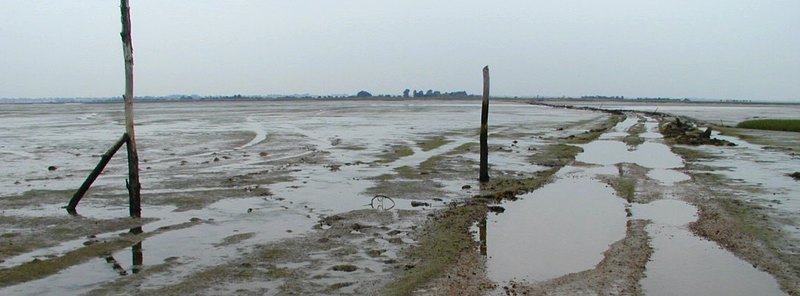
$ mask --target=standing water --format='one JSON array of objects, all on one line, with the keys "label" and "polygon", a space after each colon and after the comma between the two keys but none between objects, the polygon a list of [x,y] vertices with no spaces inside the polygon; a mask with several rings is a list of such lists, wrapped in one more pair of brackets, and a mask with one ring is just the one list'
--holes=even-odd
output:
[{"label": "standing water", "polygon": [[[682,159],[670,151],[669,147],[659,142],[661,138],[652,119],[647,119],[645,142],[633,149],[619,140],[625,135],[619,133],[632,126],[630,117],[598,140],[582,146],[585,151],[576,156],[576,161],[596,166],[565,166],[555,177],[555,181],[507,206],[506,212],[487,219],[487,272],[490,279],[503,285],[511,281],[539,283],[577,272],[593,269],[603,258],[603,254],[613,242],[625,238],[626,220],[648,220],[652,223],[646,227],[654,250],[646,269],[646,277],[640,283],[647,295],[782,295],[775,279],[713,243],[695,236],[687,229],[687,224],[695,220],[697,209],[684,201],[668,198],[666,193],[675,191],[671,188],[689,180],[687,175],[676,170],[684,166]],[[598,179],[603,175],[614,175],[621,163],[635,164],[647,169],[647,174],[636,178],[654,179],[661,190],[661,199],[646,204],[628,203]],[[625,207],[629,207],[633,217],[626,217]]]}]

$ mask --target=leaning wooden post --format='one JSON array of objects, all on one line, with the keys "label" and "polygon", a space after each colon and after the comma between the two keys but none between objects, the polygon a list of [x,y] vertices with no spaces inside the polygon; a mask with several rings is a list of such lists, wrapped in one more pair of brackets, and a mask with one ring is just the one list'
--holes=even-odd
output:
[{"label": "leaning wooden post", "polygon": [[479,182],[487,182],[490,178],[488,174],[488,120],[489,98],[489,69],[487,65],[483,69],[483,97],[481,117],[480,136],[480,173]]},{"label": "leaning wooden post", "polygon": [[77,214],[76,208],[78,204],[93,183],[104,169],[113,156],[120,148],[123,144],[127,143],[128,138],[127,134],[123,134],[122,136],[106,153],[102,155],[100,161],[71,199],[67,207],[67,211],[72,214]]},{"label": "leaning wooden post", "polygon": [[121,12],[122,30],[121,35],[123,46],[125,69],[125,94],[123,97],[124,102],[126,131],[128,138],[127,144],[129,175],[128,185],[129,197],[129,211],[131,217],[141,217],[141,208],[140,189],[138,161],[138,155],[135,138],[133,114],[133,51],[131,35],[130,8],[127,0],[121,0],[120,8]]}]

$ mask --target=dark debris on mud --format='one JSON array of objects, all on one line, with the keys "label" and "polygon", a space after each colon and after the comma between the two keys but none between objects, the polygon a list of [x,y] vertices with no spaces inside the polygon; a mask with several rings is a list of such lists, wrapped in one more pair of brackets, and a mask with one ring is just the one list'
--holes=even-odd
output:
[{"label": "dark debris on mud", "polygon": [[676,144],[693,145],[693,146],[702,145],[727,146],[735,146],[737,145],[728,141],[714,138],[711,138],[711,127],[702,132],[693,124],[681,121],[680,118],[675,118],[673,122],[666,118],[662,118],[662,121],[668,121],[661,125],[661,132],[665,138]]}]

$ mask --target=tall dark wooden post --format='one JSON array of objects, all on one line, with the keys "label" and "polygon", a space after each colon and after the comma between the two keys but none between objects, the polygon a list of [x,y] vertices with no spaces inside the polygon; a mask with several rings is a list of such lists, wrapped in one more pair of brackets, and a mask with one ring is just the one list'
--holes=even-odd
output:
[{"label": "tall dark wooden post", "polygon": [[490,87],[489,70],[488,66],[483,67],[483,98],[481,115],[480,138],[480,173],[479,182],[487,182],[490,178],[488,174],[488,122],[489,100],[489,91]]},{"label": "tall dark wooden post", "polygon": [[127,0],[121,0],[121,15],[122,29],[121,36],[122,40],[125,66],[125,93],[123,97],[124,102],[125,116],[126,132],[128,136],[127,146],[129,171],[128,187],[129,195],[129,209],[131,217],[141,217],[141,204],[139,174],[139,162],[135,139],[133,107],[133,51],[131,34],[130,8]]}]

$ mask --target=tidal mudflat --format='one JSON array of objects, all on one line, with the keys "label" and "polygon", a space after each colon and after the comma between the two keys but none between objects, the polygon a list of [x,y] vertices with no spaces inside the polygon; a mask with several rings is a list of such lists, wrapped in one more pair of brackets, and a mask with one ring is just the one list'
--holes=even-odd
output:
[{"label": "tidal mudflat", "polygon": [[[770,251],[796,252],[798,181],[776,181],[762,175],[775,172],[778,164],[789,170],[798,157],[789,150],[767,150],[776,154],[765,158],[732,149],[766,150],[734,136],[715,135],[741,144],[735,147],[686,147],[671,144],[658,129],[670,119],[632,112],[623,113],[547,107],[522,101],[496,101],[490,107],[490,184],[477,183],[479,101],[375,101],[292,101],[166,102],[137,104],[137,131],[142,169],[143,219],[127,219],[124,150],[114,158],[72,216],[62,208],[99,159],[124,130],[121,104],[54,104],[0,105],[0,162],[0,295],[80,294],[93,295],[117,294],[372,295],[400,294],[447,295],[455,290],[472,295],[508,294],[525,292],[562,294],[587,293],[702,294],[707,291],[797,295],[798,262],[781,265],[766,259]],[[697,229],[753,217],[724,216],[732,221],[709,221],[707,215],[720,207],[719,197],[699,194],[708,191],[758,206],[770,218],[756,227],[785,229],[754,241],[774,244],[771,249],[754,247],[747,256]],[[742,160],[766,166],[756,174]],[[697,284],[678,285],[690,276]],[[706,265],[690,258],[709,258]],[[747,282],[752,290],[736,288]]]}]

